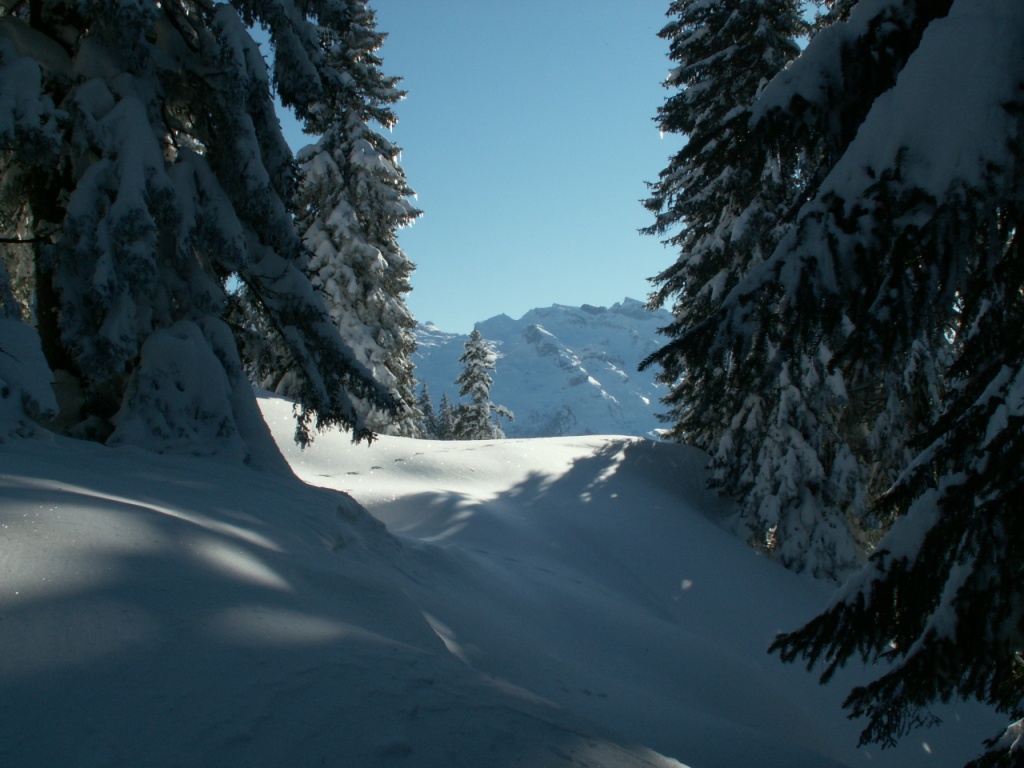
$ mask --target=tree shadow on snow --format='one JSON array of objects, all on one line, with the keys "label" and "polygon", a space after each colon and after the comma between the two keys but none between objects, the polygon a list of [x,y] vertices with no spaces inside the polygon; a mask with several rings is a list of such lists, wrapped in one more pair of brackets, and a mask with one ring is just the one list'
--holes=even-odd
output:
[{"label": "tree shadow on snow", "polygon": [[416,604],[406,596],[393,565],[404,556],[391,539],[344,495],[239,469],[227,471],[197,460],[170,460],[91,447],[57,452],[56,458],[5,456],[0,518],[4,540],[0,560],[0,765],[300,766],[566,765],[588,754],[593,765],[650,765],[641,751],[618,746],[596,728],[517,689],[455,662]]}]

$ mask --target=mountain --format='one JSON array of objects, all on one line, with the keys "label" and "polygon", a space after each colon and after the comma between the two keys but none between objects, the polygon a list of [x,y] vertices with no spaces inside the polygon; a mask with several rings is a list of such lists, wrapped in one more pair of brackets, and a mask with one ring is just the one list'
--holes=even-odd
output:
[{"label": "mountain", "polygon": [[[638,373],[638,363],[662,344],[656,330],[670,323],[671,315],[665,310],[650,312],[636,299],[627,298],[609,308],[584,305],[580,307],[558,305],[530,310],[517,321],[503,314],[475,324],[484,338],[492,342],[499,357],[491,394],[492,401],[514,411],[516,421],[502,426],[508,437],[546,437],[603,434],[656,436],[660,423],[656,415],[662,410],[660,399],[668,390],[654,381],[654,369]],[[436,405],[445,392],[453,403],[459,400],[454,381],[462,368],[458,361],[469,335],[446,332],[429,323],[416,328],[417,351],[413,356],[419,381],[426,384]]]}]

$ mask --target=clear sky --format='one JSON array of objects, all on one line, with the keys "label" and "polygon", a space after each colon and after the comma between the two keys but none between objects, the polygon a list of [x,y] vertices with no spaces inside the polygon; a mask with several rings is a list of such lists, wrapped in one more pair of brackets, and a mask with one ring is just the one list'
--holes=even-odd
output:
[{"label": "clear sky", "polygon": [[374,0],[379,30],[389,35],[381,52],[385,74],[401,76],[409,96],[395,107],[399,120],[392,137],[403,148],[402,165],[424,216],[400,233],[400,244],[416,267],[407,301],[416,319],[453,332],[468,332],[475,322],[503,313],[517,318],[530,309],[555,303],[609,305],[627,296],[645,301],[651,287],[647,280],[676,258],[654,238],[636,232],[654,219],[639,202],[681,142],[678,136],[661,138],[652,118],[669,93],[661,84],[669,70],[666,42],[656,36],[666,21],[667,0]]}]

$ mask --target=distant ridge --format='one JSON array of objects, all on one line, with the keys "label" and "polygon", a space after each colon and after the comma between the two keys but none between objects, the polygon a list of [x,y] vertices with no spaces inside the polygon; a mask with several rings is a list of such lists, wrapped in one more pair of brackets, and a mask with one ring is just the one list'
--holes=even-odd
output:
[{"label": "distant ridge", "polygon": [[[638,363],[664,342],[656,331],[672,321],[668,311],[649,312],[639,300],[628,298],[610,307],[554,305],[531,310],[517,320],[502,313],[475,325],[500,355],[491,394],[494,402],[511,408],[517,419],[503,427],[508,437],[547,437],[596,434],[617,434],[656,437],[661,424],[657,417],[666,388],[654,382],[654,371],[637,372]],[[413,355],[418,380],[427,385],[435,406],[445,392],[453,403],[459,400],[453,383],[460,371],[459,359],[469,335],[444,332],[431,322],[416,327],[417,352]]]}]

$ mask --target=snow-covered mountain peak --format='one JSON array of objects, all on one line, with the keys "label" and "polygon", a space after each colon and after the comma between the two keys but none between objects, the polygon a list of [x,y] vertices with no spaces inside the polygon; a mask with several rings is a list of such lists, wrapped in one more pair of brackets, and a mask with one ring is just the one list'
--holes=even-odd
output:
[{"label": "snow-covered mountain peak", "polygon": [[[639,300],[627,298],[611,307],[554,305],[530,310],[517,320],[503,313],[476,324],[477,330],[493,344],[499,358],[491,394],[493,402],[510,407],[517,419],[505,429],[509,437],[522,437],[600,434],[655,435],[660,423],[657,417],[664,388],[654,381],[654,371],[637,372],[637,364],[661,344],[657,331],[672,319],[667,311],[649,312]],[[417,328],[417,375],[436,399],[445,392],[453,402],[458,398],[453,383],[460,370],[458,359],[468,336],[445,333],[431,324]]]}]

